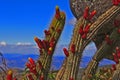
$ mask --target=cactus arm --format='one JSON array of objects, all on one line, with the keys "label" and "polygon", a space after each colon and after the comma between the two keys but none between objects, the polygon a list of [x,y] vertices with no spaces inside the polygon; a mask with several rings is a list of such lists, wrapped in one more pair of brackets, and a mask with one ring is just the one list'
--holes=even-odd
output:
[{"label": "cactus arm", "polygon": [[[65,13],[60,11],[58,7],[58,5],[56,9],[56,14],[54,16],[50,25],[49,29],[44,31],[45,33],[45,39],[43,40],[41,40],[36,37],[35,37],[34,41],[35,40],[40,50],[41,50],[39,59],[38,59],[36,63],[36,67],[35,67],[37,71],[37,75],[32,74],[32,77],[34,77],[35,80],[40,79],[41,76],[43,78],[44,76],[44,80],[47,80],[48,78],[48,74],[50,69],[52,58],[56,45],[63,30],[65,22],[66,17]],[[32,72],[28,71],[29,74],[31,74],[31,73]],[[25,79],[27,79],[26,77]]]},{"label": "cactus arm", "polygon": [[[79,28],[80,24],[81,24],[83,23],[84,25],[84,19],[82,18],[80,18],[76,24],[76,26],[74,30],[75,32],[73,33],[73,37],[71,41],[71,43],[75,43],[76,45],[79,43],[78,47],[77,45],[76,47],[76,53],[74,56],[70,51],[69,49],[69,53],[70,55],[71,56],[67,57],[66,65],[65,69],[64,74],[61,79],[64,80],[69,80],[70,77],[71,79],[71,77],[76,80],[77,74],[78,68],[79,70],[79,65],[83,50],[84,50],[85,46],[89,44],[89,43],[94,37],[97,33],[99,29],[101,29],[103,25],[104,25],[109,22],[110,22],[111,19],[115,19],[113,18],[119,13],[120,9],[119,7],[115,6],[112,7],[106,12],[97,19],[97,21],[92,24],[90,30],[92,31],[87,35],[87,39],[84,40],[80,37],[82,36],[77,35],[77,33],[76,33]],[[77,36],[76,38],[74,35],[74,34]]]},{"label": "cactus arm", "polygon": [[108,56],[112,56],[113,51],[115,50],[116,46],[120,46],[119,44],[120,42],[120,34],[118,34],[117,30],[119,30],[115,28],[111,34],[110,37],[110,39],[114,40],[112,44],[112,45],[107,44],[106,41],[103,42],[101,47],[100,47],[98,51],[97,49],[97,51],[93,57],[93,58],[89,64],[88,65],[85,71],[85,74],[82,79],[84,80],[88,80],[84,78],[89,78],[87,76],[90,74],[94,75],[97,69],[99,63],[104,57]]},{"label": "cactus arm", "polygon": [[[43,74],[46,75],[45,77],[46,79],[44,80],[47,80],[47,76],[48,73],[51,65],[52,57],[53,53],[55,49],[55,46],[54,46],[52,51],[50,56],[49,54],[48,56],[48,53],[43,54],[45,55],[45,56],[43,60],[42,61],[43,65],[42,63],[44,70],[45,68],[45,72]],[[58,25],[55,25],[56,29],[54,30],[61,29],[62,32],[65,22],[65,15],[62,11],[60,14],[61,14],[61,18],[58,22],[57,20],[56,23]],[[51,36],[54,37],[56,39],[55,44],[56,45],[61,33],[60,31],[60,33],[56,32]],[[42,74],[42,73],[41,71],[39,74]],[[54,20],[53,21],[54,23]],[[53,25],[52,24],[52,26],[53,26]],[[50,38],[51,40],[51,37]],[[49,40],[49,39],[48,38],[48,40]],[[40,58],[41,58],[41,57],[40,56]]]}]

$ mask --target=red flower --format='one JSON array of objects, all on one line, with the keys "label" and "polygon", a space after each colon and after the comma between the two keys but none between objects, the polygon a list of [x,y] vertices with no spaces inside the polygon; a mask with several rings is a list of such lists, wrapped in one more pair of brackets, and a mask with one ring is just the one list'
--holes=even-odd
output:
[{"label": "red flower", "polygon": [[89,18],[89,20],[91,20],[97,12],[95,11],[97,10],[95,10],[91,12]]},{"label": "red flower", "polygon": [[48,55],[51,55],[52,53],[53,48],[51,47],[49,47],[48,51]]},{"label": "red flower", "polygon": [[30,63],[30,64],[35,65],[35,61],[31,58],[29,57],[28,59]]},{"label": "red flower", "polygon": [[120,2],[120,0],[112,0],[113,5],[118,6],[118,5]]},{"label": "red flower", "polygon": [[75,46],[76,45],[72,44],[70,49],[72,53],[75,53]]},{"label": "red flower", "polygon": [[118,33],[120,33],[120,29],[118,29]]},{"label": "red flower", "polygon": [[42,41],[36,37],[34,39],[40,49],[44,48],[43,47]]},{"label": "red flower", "polygon": [[119,47],[116,47],[116,52],[119,59],[120,59],[120,51]]},{"label": "red flower", "polygon": [[60,17],[60,11],[58,6],[56,6],[56,14],[55,15],[56,19],[59,19]]},{"label": "red flower", "polygon": [[84,34],[83,29],[83,25],[81,25],[79,30],[79,34],[82,35]]},{"label": "red flower", "polygon": [[37,75],[37,72],[36,67],[34,67],[30,69],[30,72],[34,74],[35,75]]},{"label": "red flower", "polygon": [[28,80],[34,80],[32,75],[30,74],[27,75]]},{"label": "red flower", "polygon": [[120,4],[120,0],[116,0],[119,2]]},{"label": "red flower", "polygon": [[86,39],[87,38],[87,34],[85,32],[82,36],[82,39]]},{"label": "red flower", "polygon": [[114,53],[113,52],[113,57],[115,62],[116,62],[117,65],[119,62],[117,55]]},{"label": "red flower", "polygon": [[74,80],[71,76],[69,80]]},{"label": "red flower", "polygon": [[64,53],[66,56],[67,58],[69,55],[69,53],[67,49],[65,48],[63,48]]},{"label": "red flower", "polygon": [[120,21],[119,21],[115,19],[114,22],[114,26],[116,27],[120,26]]},{"label": "red flower", "polygon": [[7,74],[7,78],[6,76],[7,80],[12,80],[13,78],[13,73],[10,69]]},{"label": "red flower", "polygon": [[44,31],[44,32],[46,36],[49,35],[50,35],[50,31],[48,30],[49,31],[45,30]]},{"label": "red flower", "polygon": [[54,42],[55,40],[55,38],[53,36],[50,41],[50,42]]},{"label": "red flower", "polygon": [[84,30],[84,33],[88,33],[88,32],[90,28],[91,24],[87,24]]},{"label": "red flower", "polygon": [[12,79],[15,80],[19,80],[16,78]]},{"label": "red flower", "polygon": [[112,70],[116,70],[116,65],[114,63],[112,66]]},{"label": "red flower", "polygon": [[31,68],[31,64],[27,62],[26,64],[27,68]]},{"label": "red flower", "polygon": [[47,43],[44,39],[42,42],[42,43],[45,50],[47,50]]},{"label": "red flower", "polygon": [[107,44],[111,45],[113,41],[110,39],[109,35],[106,35],[105,40],[107,43]]},{"label": "red flower", "polygon": [[57,32],[60,33],[61,31],[61,29],[57,29]]},{"label": "red flower", "polygon": [[44,76],[42,75],[41,75],[39,80],[44,80]]},{"label": "red flower", "polygon": [[87,6],[84,11],[83,17],[85,18],[83,19],[88,19],[89,13],[89,7]]},{"label": "red flower", "polygon": [[50,42],[49,45],[50,47],[54,47],[55,43],[56,42]]}]

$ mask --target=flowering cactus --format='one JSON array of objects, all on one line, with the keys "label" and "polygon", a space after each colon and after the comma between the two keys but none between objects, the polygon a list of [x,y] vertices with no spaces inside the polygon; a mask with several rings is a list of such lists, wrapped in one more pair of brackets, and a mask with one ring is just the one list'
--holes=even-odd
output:
[{"label": "flowering cactus", "polygon": [[44,30],[45,35],[45,39],[41,40],[39,38],[35,37],[34,39],[37,44],[38,47],[41,54],[40,57],[36,63],[32,58],[29,58],[29,63],[26,64],[26,65],[29,70],[29,74],[30,72],[33,78],[34,75],[35,79],[34,80],[38,79],[41,80],[47,80],[48,76],[48,75],[50,68],[51,63],[53,54],[57,43],[60,36],[64,27],[65,21],[65,17],[66,17],[64,12],[61,12],[58,6],[56,6],[54,18],[53,19],[48,30]]}]

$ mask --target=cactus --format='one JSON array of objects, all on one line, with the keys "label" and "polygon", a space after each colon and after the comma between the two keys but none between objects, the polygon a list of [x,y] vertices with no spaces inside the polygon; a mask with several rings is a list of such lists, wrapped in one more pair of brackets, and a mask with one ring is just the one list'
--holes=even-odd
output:
[{"label": "cactus", "polygon": [[[40,53],[40,56],[37,62],[35,64],[35,61],[30,58],[29,61],[30,62],[25,65],[32,71],[29,72],[33,72],[29,74],[27,73],[26,73],[28,77],[34,77],[34,80],[38,79],[43,80],[47,80],[49,71],[50,69],[52,58],[56,45],[61,34],[64,27],[65,21],[65,17],[66,19],[65,13],[60,11],[58,6],[56,6],[56,12],[54,17],[50,25],[49,29],[44,31],[45,35],[45,39],[43,40],[38,39],[40,38],[35,37],[34,39],[38,46],[40,50],[39,49]],[[33,66],[32,68],[30,67]]]},{"label": "cactus", "polygon": [[[97,51],[88,65],[85,71],[85,75],[83,76],[83,80],[87,80],[88,76],[87,78],[88,74],[90,74],[94,75],[98,66],[99,62],[104,58],[106,57],[104,56],[112,56],[113,51],[115,50],[116,46],[120,46],[119,44],[120,42],[120,34],[117,32],[118,28],[115,28],[111,34],[110,37],[111,40],[113,40],[112,44],[108,44],[106,40],[102,43],[102,45],[99,49],[98,51],[97,49]],[[113,60],[113,57],[112,58]]]},{"label": "cactus", "polygon": [[[88,23],[90,23],[87,19],[86,21],[84,17],[83,19],[83,17],[78,20],[75,26],[76,26],[74,30],[72,39],[68,50],[69,54],[68,58],[67,56],[66,58],[66,62],[65,66],[63,65],[64,67],[64,71],[62,66],[62,68],[61,68],[63,71],[60,70],[57,75],[56,80],[69,80],[70,78],[74,78],[72,79],[76,80],[77,76],[77,72],[79,68],[80,58],[81,60],[82,53],[84,49],[95,36],[100,29],[106,24],[116,17],[118,14],[120,10],[120,8],[117,6],[113,6],[103,14],[91,25],[90,30],[87,34],[86,36],[85,34],[81,35],[82,34],[78,34],[79,32],[80,27],[83,25],[85,26],[83,28],[85,29],[85,27]],[[76,45],[75,50],[75,54],[72,53],[70,49],[70,48],[72,44]],[[83,38],[83,35],[85,36]],[[96,62],[95,62],[96,64],[98,63]]]}]

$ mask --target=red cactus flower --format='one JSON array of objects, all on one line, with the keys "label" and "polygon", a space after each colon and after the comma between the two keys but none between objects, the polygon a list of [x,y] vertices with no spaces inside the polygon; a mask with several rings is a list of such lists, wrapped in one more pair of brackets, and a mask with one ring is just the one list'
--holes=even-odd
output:
[{"label": "red cactus flower", "polygon": [[74,80],[73,77],[69,77],[71,78],[68,80]]},{"label": "red cactus flower", "polygon": [[6,80],[13,80],[13,74],[12,70],[9,70],[7,74]]},{"label": "red cactus flower", "polygon": [[105,40],[107,43],[108,44],[110,45],[114,42],[110,39],[109,35],[106,35]]},{"label": "red cactus flower", "polygon": [[36,37],[34,39],[40,49],[44,48],[43,47],[42,41]]},{"label": "red cactus flower", "polygon": [[61,29],[57,29],[57,32],[60,33],[61,31]]},{"label": "red cactus flower", "polygon": [[31,68],[31,64],[27,62],[26,65],[27,68]]},{"label": "red cactus flower", "polygon": [[112,66],[112,70],[116,70],[116,64],[113,64]]},{"label": "red cactus flower", "polygon": [[50,42],[49,45],[50,47],[54,47],[55,43],[56,42]]},{"label": "red cactus flower", "polygon": [[82,35],[84,34],[83,29],[83,25],[81,25],[79,30],[79,34]]},{"label": "red cactus flower", "polygon": [[48,55],[51,55],[52,53],[53,48],[51,47],[49,47],[48,51]]},{"label": "red cactus flower", "polygon": [[31,58],[29,57],[28,59],[30,63],[30,64],[34,65],[35,63],[35,61]]},{"label": "red cactus flower", "polygon": [[120,0],[116,0],[118,1],[119,4],[120,2]]},{"label": "red cactus flower", "polygon": [[89,7],[87,6],[84,11],[83,17],[85,18],[83,19],[88,19],[89,13]]},{"label": "red cactus flower", "polygon": [[66,56],[67,58],[69,55],[69,53],[67,49],[65,48],[63,48],[64,53]]},{"label": "red cactus flower", "polygon": [[97,12],[96,10],[95,10],[91,12],[89,17],[89,21],[90,20],[94,17]]},{"label": "red cactus flower", "polygon": [[30,74],[27,75],[28,80],[34,80],[32,75]]},{"label": "red cactus flower", "polygon": [[120,26],[120,21],[119,21],[115,19],[114,22],[114,26],[116,27]]},{"label": "red cactus flower", "polygon": [[34,74],[35,75],[37,75],[37,72],[36,67],[34,67],[30,69],[30,72]]},{"label": "red cactus flower", "polygon": [[42,43],[45,50],[47,50],[47,44],[46,40],[43,40]]},{"label": "red cactus flower", "polygon": [[46,36],[49,35],[50,35],[50,31],[48,30],[49,31],[45,30],[44,31],[44,32]]},{"label": "red cactus flower", "polygon": [[120,34],[120,29],[118,29],[118,33]]},{"label": "red cactus flower", "polygon": [[72,53],[75,53],[75,46],[76,45],[72,44],[70,49]]},{"label": "red cactus flower", "polygon": [[12,79],[15,80],[19,80],[16,78]]},{"label": "red cactus flower", "polygon": [[116,52],[119,59],[120,59],[120,51],[119,47],[116,47]]},{"label": "red cactus flower", "polygon": [[119,0],[112,0],[113,5],[118,6],[119,2]]},{"label": "red cactus flower", "polygon": [[119,62],[117,55],[114,53],[113,52],[113,57],[115,62],[116,62],[117,65]]},{"label": "red cactus flower", "polygon": [[85,32],[82,36],[82,39],[86,39],[87,38],[87,34]]},{"label": "red cactus flower", "polygon": [[50,42],[54,42],[55,40],[55,38],[53,36],[50,41]]},{"label": "red cactus flower", "polygon": [[88,33],[91,26],[91,24],[87,24],[84,30],[84,33]]},{"label": "red cactus flower", "polygon": [[44,76],[42,74],[39,79],[40,80],[44,80]]},{"label": "red cactus flower", "polygon": [[59,19],[60,17],[60,11],[58,6],[56,6],[56,14],[55,15],[56,19]]}]

